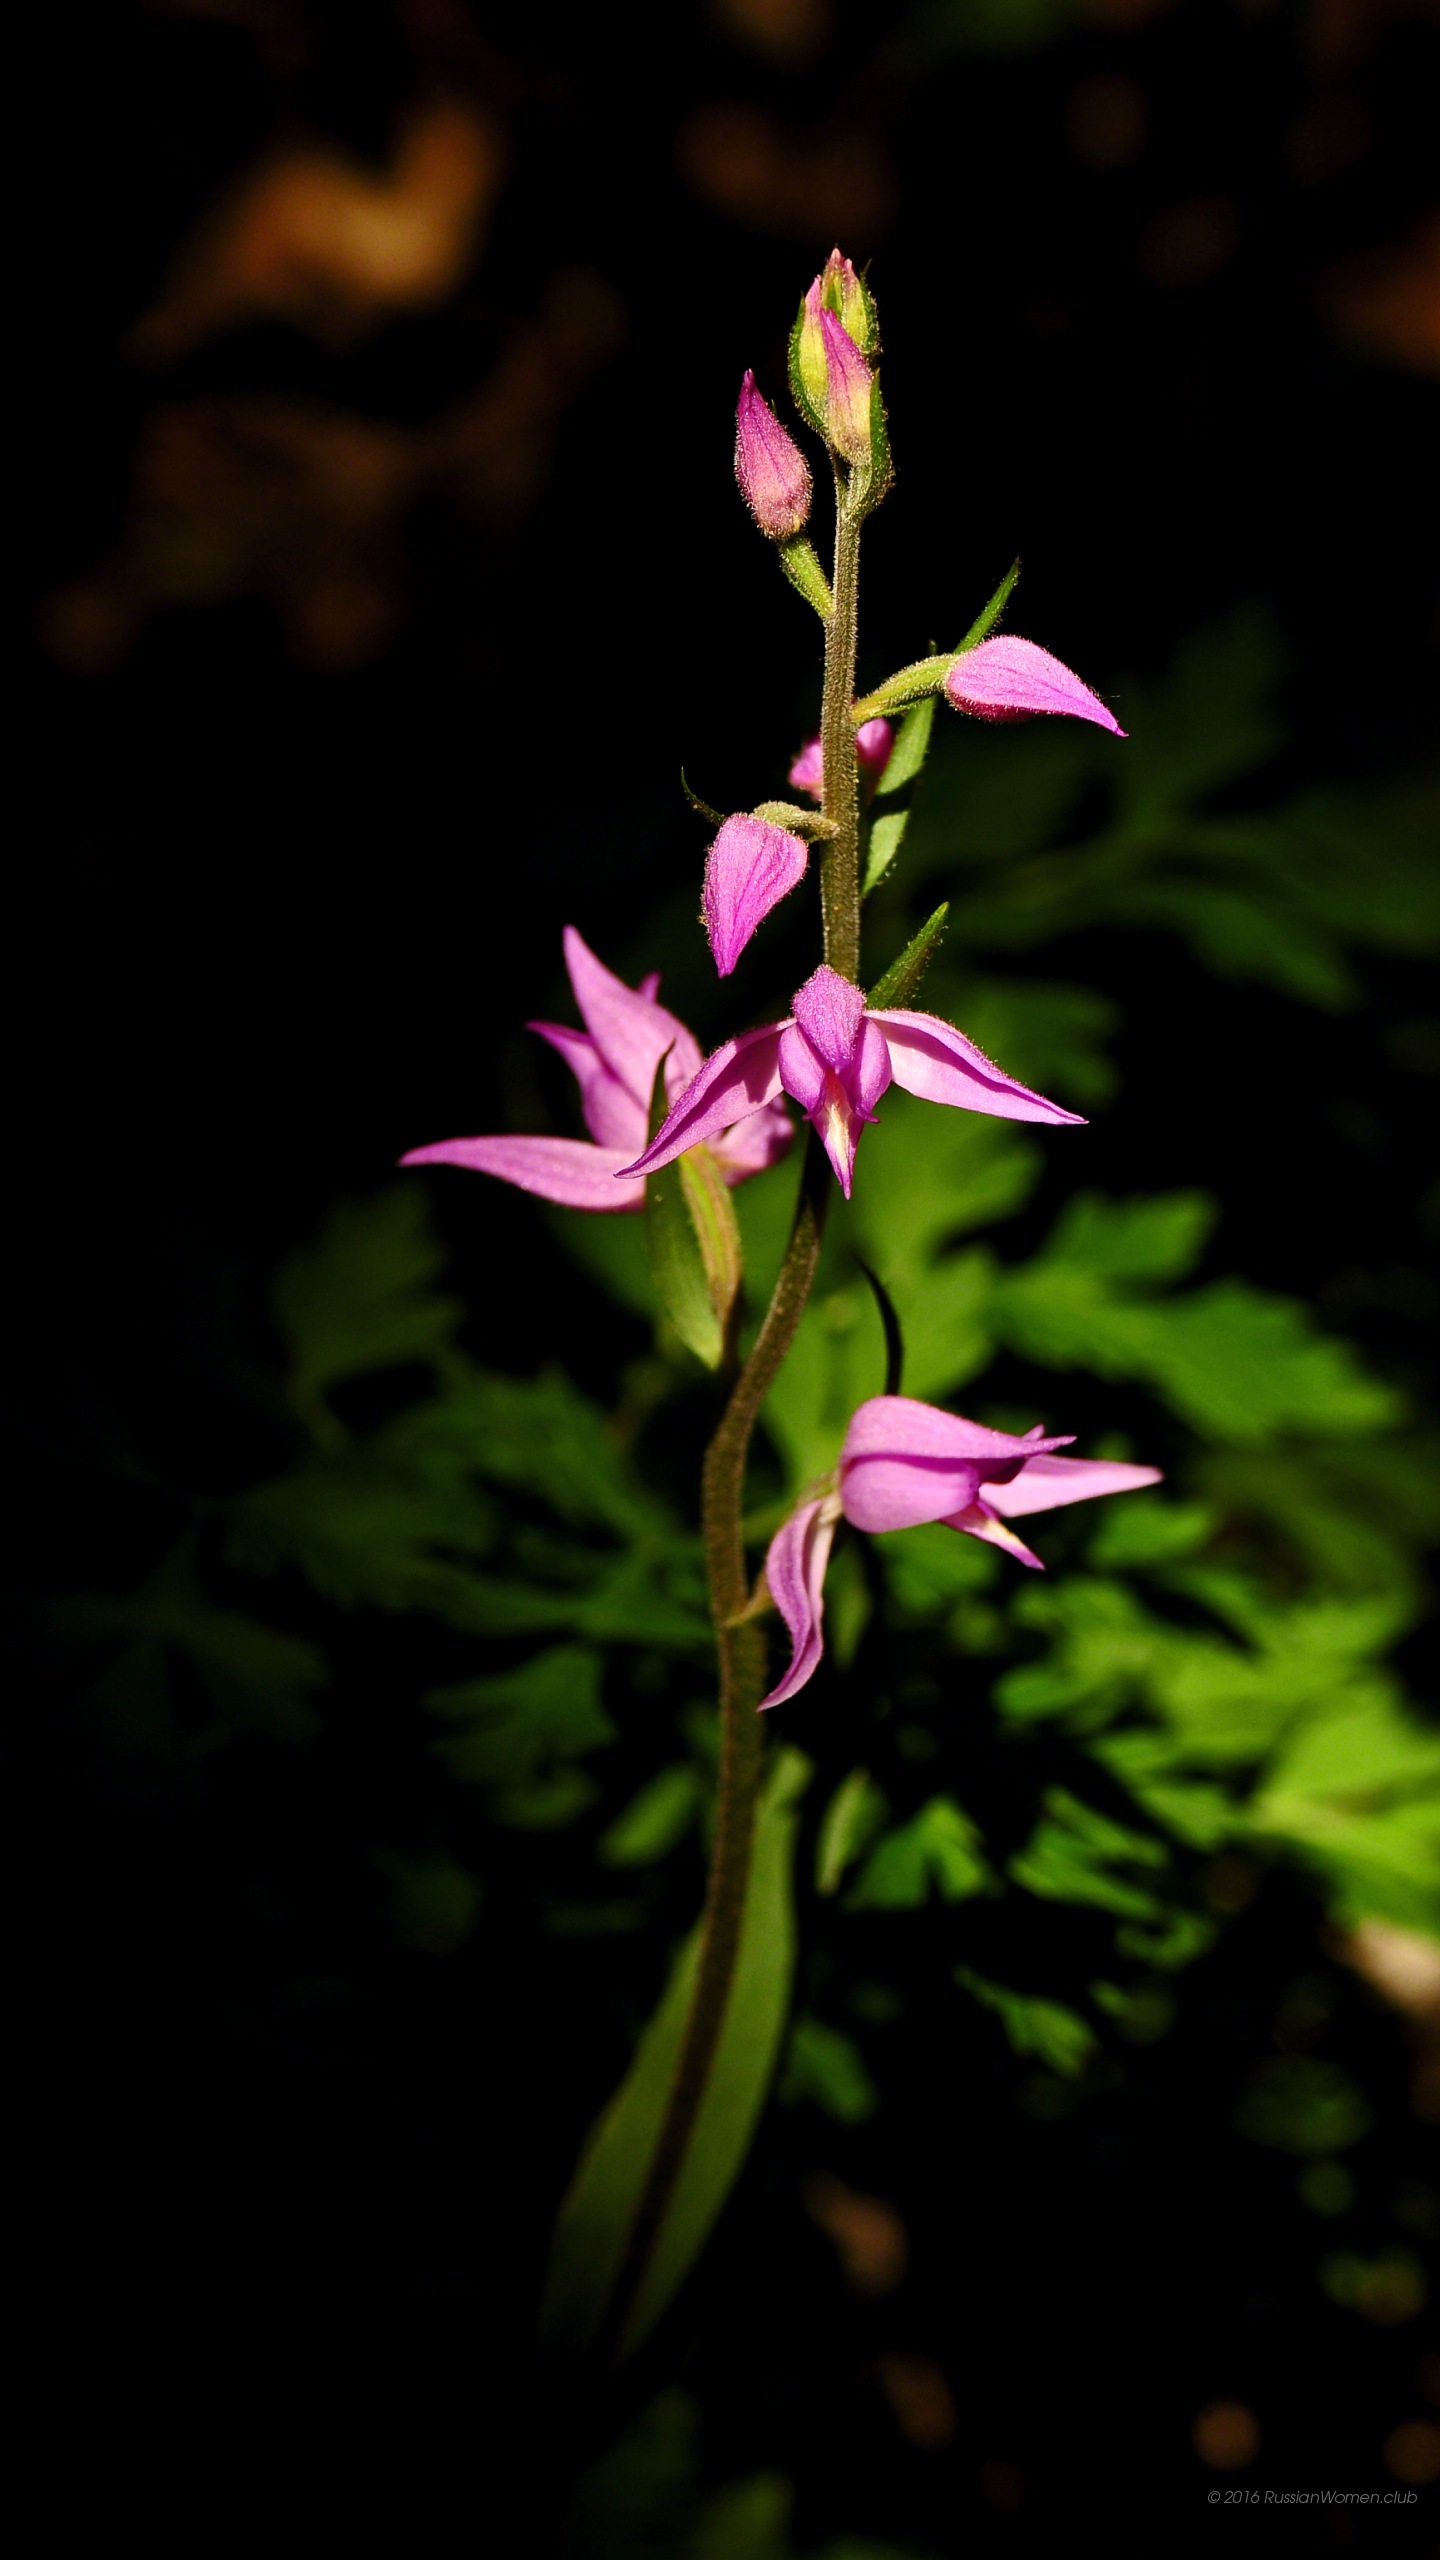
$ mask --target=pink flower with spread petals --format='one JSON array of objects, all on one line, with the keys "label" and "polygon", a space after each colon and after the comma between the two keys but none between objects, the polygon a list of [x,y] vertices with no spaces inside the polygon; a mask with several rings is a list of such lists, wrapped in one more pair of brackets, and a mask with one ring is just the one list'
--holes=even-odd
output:
[{"label": "pink flower with spread petals", "polygon": [[806,458],[756,387],[753,372],[746,371],[738,401],[735,470],[741,490],[758,528],[774,541],[792,540],[803,528],[809,516],[812,491],[811,473]]},{"label": "pink flower with spread petals", "polygon": [[634,1177],[658,1169],[693,1145],[749,1115],[771,1108],[783,1090],[799,1102],[817,1131],[848,1199],[858,1136],[890,1083],[930,1100],[996,1117],[1079,1126],[1082,1119],[1004,1075],[962,1032],[934,1015],[898,1008],[869,1009],[861,990],[823,964],[796,994],[793,1016],[725,1043],[707,1060],[675,1102],[654,1141],[624,1172]]},{"label": "pink flower with spread petals", "polygon": [[1069,715],[1090,721],[1122,737],[1126,734],[1102,700],[1054,656],[1027,640],[1004,634],[987,639],[960,655],[945,674],[943,691],[954,708],[983,719],[1006,720],[1044,713]]},{"label": "pink flower with spread petals", "polygon": [[1022,1437],[994,1430],[908,1397],[887,1395],[868,1400],[853,1415],[841,1453],[837,1486],[800,1504],[773,1539],[765,1565],[770,1592],[791,1636],[792,1658],[783,1677],[759,1704],[768,1708],[794,1695],[812,1677],[823,1653],[823,1581],[839,1519],[873,1534],[935,1521],[998,1546],[1032,1569],[1044,1570],[1041,1561],[1007,1525],[1014,1518],[1157,1483],[1161,1472],[1151,1466],[1060,1457],[1071,1437],[1045,1438],[1039,1425]]},{"label": "pink flower with spread petals", "polygon": [[[854,736],[861,777],[873,787],[884,773],[894,746],[895,734],[891,723],[883,718],[874,718],[861,724]],[[819,802],[823,791],[823,762],[820,737],[817,733],[806,744],[790,769],[788,778],[792,787],[805,790]]]},{"label": "pink flower with spread petals", "polygon": [[[560,1053],[576,1077],[590,1141],[540,1136],[485,1136],[441,1142],[407,1152],[401,1164],[448,1163],[483,1172],[564,1205],[604,1212],[638,1209],[643,1203],[643,1185],[615,1183],[647,1136],[653,1081],[663,1058],[666,1095],[674,1103],[701,1066],[701,1051],[691,1032],[657,1001],[658,974],[651,973],[633,990],[602,965],[573,927],[564,928],[565,961],[585,1030],[539,1020],[528,1025]],[[733,1115],[739,1128],[715,1122],[709,1142],[727,1182],[733,1185],[773,1163],[790,1143],[794,1131],[782,1105],[777,1101]]]},{"label": "pink flower with spread petals", "polygon": [[731,974],[743,950],[768,912],[797,886],[807,868],[808,848],[803,839],[756,816],[736,815],[725,820],[709,851],[702,897],[702,912],[717,970],[722,977]]}]

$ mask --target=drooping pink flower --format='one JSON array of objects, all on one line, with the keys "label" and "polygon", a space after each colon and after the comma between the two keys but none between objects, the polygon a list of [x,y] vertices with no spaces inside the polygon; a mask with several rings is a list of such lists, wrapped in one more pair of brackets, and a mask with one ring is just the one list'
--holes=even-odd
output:
[{"label": "drooping pink flower", "polygon": [[[865,721],[855,732],[855,743],[862,779],[873,788],[885,771],[894,747],[895,734],[891,723],[882,717]],[[823,792],[823,759],[819,733],[807,741],[790,769],[788,778],[792,787],[805,790],[819,802]]]},{"label": "drooping pink flower", "polygon": [[735,469],[741,491],[759,529],[774,541],[789,541],[803,529],[811,509],[812,477],[805,456],[756,387],[753,372],[746,370],[738,400]]},{"label": "drooping pink flower", "polygon": [[809,850],[803,839],[754,815],[737,815],[726,819],[709,849],[702,895],[702,913],[719,976],[728,976],[762,920],[804,878]]},{"label": "drooping pink flower", "polygon": [[891,1082],[926,1099],[998,1117],[1079,1126],[1082,1119],[1004,1075],[960,1030],[930,1014],[895,1008],[868,1009],[861,990],[823,964],[796,994],[793,1016],[725,1043],[707,1060],[676,1100],[654,1141],[624,1172],[635,1177],[660,1167],[716,1131],[772,1107],[782,1090],[797,1099],[816,1129],[848,1199],[858,1136]]},{"label": "drooping pink flower", "polygon": [[[701,1066],[701,1051],[691,1032],[657,1001],[658,973],[651,973],[633,990],[600,963],[573,926],[564,931],[564,959],[585,1030],[539,1020],[528,1025],[558,1051],[576,1077],[590,1141],[542,1136],[484,1136],[449,1140],[411,1150],[401,1164],[449,1163],[486,1173],[564,1205],[604,1212],[632,1210],[643,1206],[643,1185],[615,1182],[647,1135],[652,1088],[663,1057],[666,1098],[677,1100]],[[709,1144],[731,1186],[773,1163],[789,1144],[794,1131],[781,1103],[774,1101],[754,1115],[734,1114],[738,1128],[715,1122]]]},{"label": "drooping pink flower", "polygon": [[1071,715],[1097,724],[1122,737],[1126,734],[1102,700],[1059,660],[1028,640],[1001,633],[960,654],[945,675],[943,689],[953,707],[982,719],[1006,720],[1044,713]]},{"label": "drooping pink flower", "polygon": [[1028,1567],[1043,1570],[1042,1562],[1007,1525],[1012,1519],[1084,1500],[1148,1486],[1160,1480],[1160,1471],[1150,1466],[1059,1457],[1054,1452],[1070,1445],[1070,1436],[1046,1438],[1039,1425],[1022,1437],[996,1431],[912,1398],[882,1395],[859,1406],[845,1436],[836,1486],[799,1504],[773,1539],[765,1566],[771,1594],[790,1634],[793,1654],[784,1676],[760,1703],[768,1708],[794,1695],[811,1678],[823,1651],[823,1579],[840,1518],[872,1534],[935,1521],[1003,1548]]}]

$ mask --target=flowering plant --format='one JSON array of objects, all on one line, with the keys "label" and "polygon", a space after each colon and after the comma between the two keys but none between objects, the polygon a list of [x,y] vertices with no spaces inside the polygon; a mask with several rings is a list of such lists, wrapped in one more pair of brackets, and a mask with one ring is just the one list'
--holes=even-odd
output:
[{"label": "flowering plant", "polygon": [[[786,1933],[771,1904],[774,1845],[804,1770],[783,1747],[767,1781],[760,1708],[783,1708],[820,1667],[825,1570],[840,1521],[874,1533],[937,1521],[1041,1567],[1009,1523],[1063,1504],[1154,1484],[1155,1467],[1058,1455],[1070,1437],[994,1429],[900,1394],[898,1327],[878,1281],[893,1353],[885,1390],[853,1410],[833,1474],[803,1497],[775,1532],[758,1582],[747,1569],[746,1471],[754,1430],[805,1319],[834,1190],[851,1199],[859,1140],[892,1086],[958,1111],[1058,1128],[1081,1125],[1080,1114],[1016,1081],[961,1028],[911,1002],[946,922],[940,909],[865,993],[861,983],[863,894],[893,858],[904,824],[872,818],[872,802],[918,772],[936,700],[986,721],[1059,713],[1124,736],[1101,698],[1043,648],[996,630],[1017,575],[1012,570],[955,650],[913,662],[856,697],[858,578],[862,528],[892,484],[889,436],[877,371],[878,321],[868,284],[837,249],[803,296],[790,344],[790,386],[801,417],[823,442],[834,486],[834,549],[828,576],[808,536],[814,492],[810,465],[747,371],[737,407],[735,470],[748,510],[824,629],[820,728],[791,766],[789,782],[818,807],[770,799],[717,820],[701,887],[702,916],[718,974],[728,980],[774,906],[817,877],[821,955],[784,1019],[737,1032],[704,1058],[687,1028],[659,1002],[657,972],[628,988],[567,927],[564,955],[584,1029],[532,1023],[575,1073],[588,1138],[491,1135],[416,1147],[405,1163],[455,1163],[581,1211],[644,1211],[652,1268],[665,1316],[728,1388],[702,1469],[701,1516],[719,1676],[720,1768],[709,1886],[697,1942],[631,2076],[599,2128],[560,2217],[546,2315],[552,2341],[613,2357],[635,2348],[675,2293],[739,2166],[763,2095],[785,2002],[738,2059],[739,1982]],[[731,1190],[787,1153],[794,1137],[786,1096],[807,1121],[793,1222],[770,1301],[743,1361],[738,1355],[743,1257]],[[791,1660],[775,1679],[767,1667],[767,1619],[775,1612],[790,1632]]]}]

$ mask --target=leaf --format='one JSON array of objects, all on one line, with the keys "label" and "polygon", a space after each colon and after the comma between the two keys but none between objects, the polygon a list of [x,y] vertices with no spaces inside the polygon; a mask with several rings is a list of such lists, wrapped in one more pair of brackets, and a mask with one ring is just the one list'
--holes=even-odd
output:
[{"label": "leaf", "polygon": [[341,1204],[332,1212],[317,1238],[283,1262],[272,1290],[272,1312],[289,1354],[289,1392],[309,1421],[329,1390],[359,1376],[437,1359],[451,1342],[464,1310],[436,1288],[444,1255],[431,1230],[423,1185],[412,1181],[365,1200]]},{"label": "leaf", "polygon": [[[399,1416],[378,1435],[376,1448],[433,1480],[456,1481],[473,1472],[507,1488],[527,1490],[561,1519],[586,1527],[598,1526],[624,1541],[673,1535],[673,1519],[665,1506],[639,1479],[601,1412],[563,1372],[551,1366],[531,1379],[512,1378],[452,1361],[439,1394]],[[629,1220],[589,1221],[628,1226]]]},{"label": "leaf", "polygon": [[994,1889],[996,1879],[980,1849],[978,1828],[950,1797],[934,1796],[910,1821],[885,1835],[870,1853],[846,1900],[848,1909],[917,1907],[928,1899],[932,1885],[944,1901],[959,1901]]},{"label": "leaf", "polygon": [[[725,2019],[688,2150],[625,2327],[620,2353],[630,2354],[660,2319],[698,2255],[743,2164],[771,2077],[788,2007],[795,1944],[789,1881],[797,1801],[811,1771],[800,1754],[785,1749],[775,1762],[758,1815],[739,1959]],[[563,2356],[580,2356],[594,2343],[619,2272],[662,2123],[689,2004],[699,1933],[688,1940],[629,2071],[587,2142],[557,2222],[542,2314],[542,2334],[548,2349]]]},{"label": "leaf", "polygon": [[890,756],[875,788],[875,799],[893,797],[917,780],[927,757],[934,723],[935,697],[931,694],[905,712],[899,723]]},{"label": "leaf", "polygon": [[602,1663],[594,1649],[570,1645],[544,1650],[513,1670],[432,1690],[424,1701],[429,1711],[463,1730],[436,1748],[456,1776],[475,1784],[516,1786],[614,1741],[616,1727],[601,1705]]},{"label": "leaf", "polygon": [[885,1798],[864,1768],[857,1768],[841,1783],[822,1818],[815,1851],[815,1883],[817,1892],[826,1897],[836,1892],[847,1871],[882,1826],[889,1810]]},{"label": "leaf", "polygon": [[1008,1989],[961,1965],[953,1972],[956,1982],[999,2019],[1014,2053],[1023,2057],[1035,2057],[1066,2077],[1078,2074],[1095,2048],[1096,2036],[1083,2017],[1069,2007],[1049,1999]]},{"label": "leaf", "polygon": [[807,2014],[794,2021],[778,2093],[783,2103],[793,2104],[809,2100],[837,2122],[853,2125],[867,2120],[876,2110],[879,2095],[854,2039]]},{"label": "leaf", "polygon": [[930,916],[897,959],[883,974],[868,998],[870,1009],[908,1007],[944,935],[949,905],[942,903]]},{"label": "leaf", "polygon": [[462,1624],[475,1581],[463,1559],[486,1554],[495,1542],[496,1518],[492,1504],[472,1486],[433,1480],[372,1448],[348,1445],[334,1454],[316,1455],[289,1473],[239,1496],[229,1507],[226,1552],[229,1562],[261,1576],[297,1569],[321,1595],[342,1607],[366,1605],[389,1611],[421,1611]]},{"label": "leaf", "polygon": [[1161,1841],[1118,1825],[1066,1791],[1051,1788],[1045,1798],[1046,1817],[1037,1826],[1025,1848],[1010,1860],[1007,1871],[1012,1881],[1042,1899],[1111,1911],[1121,1917],[1144,1920],[1154,1918],[1161,1907],[1154,1893],[1118,1870],[1135,1866],[1150,1869],[1168,1864],[1168,1852]]},{"label": "leaf", "polygon": [[701,1775],[691,1762],[681,1762],[663,1770],[647,1783],[603,1834],[595,1849],[601,1863],[611,1867],[631,1867],[651,1864],[664,1857],[693,1826],[701,1809]]},{"label": "leaf", "polygon": [[976,646],[992,632],[999,621],[1019,578],[1021,563],[1016,558],[961,641],[955,655],[960,655]]}]

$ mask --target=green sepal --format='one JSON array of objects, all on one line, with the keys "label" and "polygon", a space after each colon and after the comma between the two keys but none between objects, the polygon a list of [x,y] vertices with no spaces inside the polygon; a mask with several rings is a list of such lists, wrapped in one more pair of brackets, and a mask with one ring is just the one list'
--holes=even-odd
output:
[{"label": "green sepal", "polygon": [[894,468],[886,414],[878,374],[873,375],[870,406],[870,457],[862,472],[855,475],[853,502],[859,514],[867,515],[880,505],[893,482]]},{"label": "green sepal", "polygon": [[791,392],[802,418],[822,438],[826,436],[826,414],[825,403],[826,369],[822,350],[820,357],[817,383],[813,387],[806,382],[802,359],[802,352],[807,316],[806,297],[802,295],[790,336],[788,350],[788,367]]},{"label": "green sepal", "polygon": [[[758,1810],[739,1952],[723,2025],[683,2163],[637,2287],[617,2351],[622,2359],[632,2353],[666,2310],[698,2255],[744,2163],[772,2076],[789,2008],[795,1934],[791,1881],[797,1800],[812,1774],[810,1762],[787,1748],[779,1754]],[[699,1946],[698,1927],[680,1954],[663,1998],[643,2036],[628,2074],[594,2127],[558,2216],[541,2317],[542,2342],[553,2355],[583,2358],[601,2333],[662,2127],[690,2003]]]},{"label": "green sepal", "polygon": [[948,900],[935,910],[871,991],[868,1000],[868,1010],[903,1007],[910,1002],[943,936],[948,916]]},{"label": "green sepal", "polygon": [[[730,1351],[743,1271],[742,1247],[734,1207],[719,1167],[709,1148],[700,1144],[646,1178],[644,1215],[647,1256],[662,1313],[686,1347],[708,1368],[719,1369]],[[652,1138],[665,1118],[664,1059],[657,1070],[650,1117]]]},{"label": "green sepal", "polygon": [[831,589],[813,545],[804,535],[797,535],[777,546],[780,565],[788,580],[824,620],[829,620],[833,608]]},{"label": "green sepal", "polygon": [[966,633],[954,655],[958,656],[976,646],[990,634],[999,620],[1019,578],[1021,564],[1017,557],[979,615]]},{"label": "green sepal", "polygon": [[698,795],[689,784],[683,766],[680,770],[680,779],[682,791],[688,804],[711,823],[719,825],[724,824],[724,816]]}]

